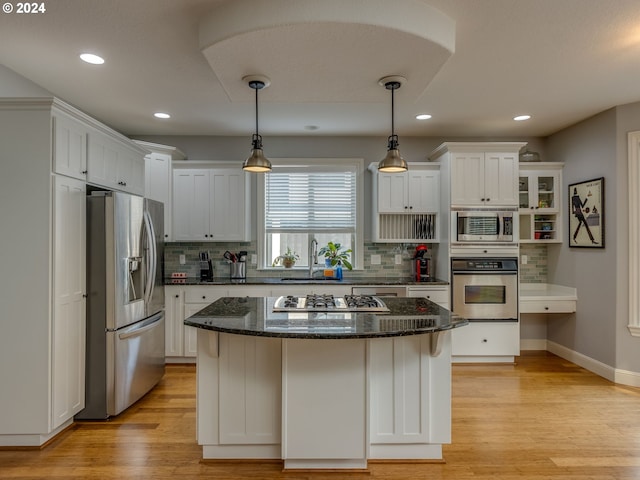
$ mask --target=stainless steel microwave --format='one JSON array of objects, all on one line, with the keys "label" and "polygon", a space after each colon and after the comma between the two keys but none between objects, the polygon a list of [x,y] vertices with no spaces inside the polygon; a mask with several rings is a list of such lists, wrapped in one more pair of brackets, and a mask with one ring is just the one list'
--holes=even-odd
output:
[{"label": "stainless steel microwave", "polygon": [[504,209],[498,210],[477,209],[453,210],[451,222],[452,228],[452,238],[454,242],[461,243],[514,243],[517,239],[516,230],[517,224],[517,211]]}]

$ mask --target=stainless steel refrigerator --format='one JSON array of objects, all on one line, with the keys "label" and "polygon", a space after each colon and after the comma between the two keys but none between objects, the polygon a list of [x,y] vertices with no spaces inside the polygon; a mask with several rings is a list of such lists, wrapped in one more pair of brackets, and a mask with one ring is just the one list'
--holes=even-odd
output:
[{"label": "stainless steel refrigerator", "polygon": [[165,324],[163,276],[163,252],[164,248],[163,203],[119,192],[94,191],[87,198],[87,324],[85,409],[76,415],[75,419],[105,419],[119,414],[151,390],[163,376],[165,367]]}]

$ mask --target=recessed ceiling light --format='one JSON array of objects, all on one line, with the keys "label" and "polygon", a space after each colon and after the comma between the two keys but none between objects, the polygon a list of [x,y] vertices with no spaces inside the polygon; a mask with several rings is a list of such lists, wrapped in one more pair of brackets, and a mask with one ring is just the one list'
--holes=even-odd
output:
[{"label": "recessed ceiling light", "polygon": [[169,114],[161,112],[154,113],[154,115],[156,118],[165,119],[169,119],[171,116]]},{"label": "recessed ceiling light", "polygon": [[80,55],[80,58],[84,61],[91,64],[99,65],[104,63],[105,62],[103,58],[99,56],[92,54],[88,53],[84,53]]},{"label": "recessed ceiling light", "polygon": [[418,114],[420,115],[416,115],[416,119],[421,120],[425,120],[430,119],[433,117],[429,114]]},{"label": "recessed ceiling light", "polygon": [[521,121],[528,120],[532,117],[529,115],[519,115],[514,117],[513,120],[517,121]]}]

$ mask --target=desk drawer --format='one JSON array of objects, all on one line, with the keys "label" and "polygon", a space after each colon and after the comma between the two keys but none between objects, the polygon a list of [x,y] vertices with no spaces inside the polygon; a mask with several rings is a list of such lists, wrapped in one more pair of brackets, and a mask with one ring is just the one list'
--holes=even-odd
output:
[{"label": "desk drawer", "polygon": [[525,300],[520,302],[520,313],[524,314],[529,313],[569,313],[576,312],[577,302],[572,300]]}]

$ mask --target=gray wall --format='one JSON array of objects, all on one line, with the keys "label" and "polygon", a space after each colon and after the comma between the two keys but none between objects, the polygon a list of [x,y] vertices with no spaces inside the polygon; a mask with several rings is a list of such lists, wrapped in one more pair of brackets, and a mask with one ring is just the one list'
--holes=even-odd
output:
[{"label": "gray wall", "polygon": [[[576,287],[578,292],[578,309],[576,315],[551,319],[548,326],[548,339],[610,366],[615,366],[616,351],[615,328],[617,279],[616,274],[616,216],[615,193],[618,180],[616,141],[616,119],[615,110],[611,109],[553,135],[548,138],[547,149],[554,160],[565,162],[563,173],[566,213],[564,221],[565,240],[561,246],[548,252],[548,276],[549,282]],[[569,215],[566,194],[569,184],[591,179],[605,177],[605,232],[606,245],[605,249],[569,248],[567,243]]]},{"label": "gray wall", "polygon": [[[640,102],[608,110],[553,135],[547,139],[546,151],[556,160],[565,162],[563,176],[565,196],[569,184],[598,177],[605,177],[605,249],[589,249],[569,248],[566,241],[558,248],[548,250],[548,277],[550,282],[574,286],[578,289],[578,312],[574,315],[548,321],[548,339],[605,364],[623,370],[640,371],[639,339],[631,336],[627,328],[628,318],[628,299],[627,154],[627,132],[640,129]],[[565,229],[568,233],[568,211],[564,219]]]}]

